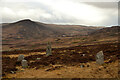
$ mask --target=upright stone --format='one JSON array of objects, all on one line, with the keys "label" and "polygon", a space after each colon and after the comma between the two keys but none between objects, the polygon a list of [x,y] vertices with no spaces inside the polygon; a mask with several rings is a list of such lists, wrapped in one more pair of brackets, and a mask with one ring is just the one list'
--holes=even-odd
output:
[{"label": "upright stone", "polygon": [[52,51],[51,44],[49,41],[47,44],[46,55],[47,56],[52,55]]},{"label": "upright stone", "polygon": [[28,63],[27,60],[22,60],[21,63],[23,68],[27,68],[28,67]]},{"label": "upright stone", "polygon": [[19,55],[17,61],[21,61],[24,60],[24,55]]},{"label": "upright stone", "polygon": [[101,51],[97,53],[96,56],[96,63],[101,65],[102,64],[104,63],[104,56],[103,51]]}]

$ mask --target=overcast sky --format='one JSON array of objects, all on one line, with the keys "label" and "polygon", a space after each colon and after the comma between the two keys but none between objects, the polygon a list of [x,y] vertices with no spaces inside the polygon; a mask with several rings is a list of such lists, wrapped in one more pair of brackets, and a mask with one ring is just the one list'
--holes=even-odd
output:
[{"label": "overcast sky", "polygon": [[52,24],[52,23],[57,24],[66,24],[83,25],[100,26],[107,26],[118,25],[118,0],[109,0],[105,2],[104,1],[104,0],[100,2],[93,2],[96,0],[90,0],[87,2],[88,0],[84,0],[84,3],[83,0],[29,0],[29,3],[28,0],[0,0],[0,8],[2,16],[1,15],[2,20],[0,23],[4,22],[5,23],[9,23],[18,21],[24,19],[30,19],[34,21],[38,21],[40,22]]}]

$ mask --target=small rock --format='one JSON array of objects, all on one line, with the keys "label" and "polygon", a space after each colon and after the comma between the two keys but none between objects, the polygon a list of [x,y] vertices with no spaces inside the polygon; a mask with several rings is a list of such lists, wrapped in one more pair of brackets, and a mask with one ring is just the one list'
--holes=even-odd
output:
[{"label": "small rock", "polygon": [[85,56],[85,54],[81,54],[84,56]]},{"label": "small rock", "polygon": [[37,60],[40,60],[42,58],[37,58]]},{"label": "small rock", "polygon": [[10,73],[14,74],[16,72],[12,71]]},{"label": "small rock", "polygon": [[86,67],[84,65],[80,65],[81,68]]}]

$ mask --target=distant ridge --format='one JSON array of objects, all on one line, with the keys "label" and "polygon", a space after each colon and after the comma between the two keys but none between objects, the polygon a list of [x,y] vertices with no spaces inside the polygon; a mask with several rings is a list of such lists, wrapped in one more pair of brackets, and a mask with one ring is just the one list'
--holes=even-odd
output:
[{"label": "distant ridge", "polygon": [[68,36],[79,35],[86,35],[87,33],[97,29],[98,29],[100,28],[90,27],[85,27],[85,26],[83,27],[79,25],[59,25],[45,24],[40,22],[36,22],[29,19],[26,19],[22,20],[12,23],[7,24],[2,26],[3,28],[3,39],[9,39],[9,38],[14,40],[18,39],[16,40],[21,39],[43,39],[49,37],[55,37],[64,35]]},{"label": "distant ridge", "polygon": [[[120,30],[120,26],[111,26],[113,27],[108,27],[97,30],[90,33],[89,32],[89,36],[93,36],[95,38],[96,36],[96,38],[100,38],[113,37],[118,37],[120,33],[119,30]],[[100,37],[98,37],[98,36],[99,36]]]}]

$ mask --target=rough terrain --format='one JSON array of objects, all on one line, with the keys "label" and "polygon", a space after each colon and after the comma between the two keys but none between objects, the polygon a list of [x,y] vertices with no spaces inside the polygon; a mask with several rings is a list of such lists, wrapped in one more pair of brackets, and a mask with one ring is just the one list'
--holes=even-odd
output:
[{"label": "rough terrain", "polygon": [[[24,51],[17,51],[11,52],[13,51],[3,52],[3,58],[2,56],[3,62],[3,76],[6,78],[113,78],[118,77],[118,54],[119,52],[118,47],[118,43],[108,43],[104,44],[97,44],[78,46],[62,48],[56,48],[52,49],[52,54],[54,55],[46,57],[45,55],[45,51],[44,49]],[[29,66],[27,69],[22,69],[20,63],[17,63],[17,58],[19,54],[23,54],[25,55],[25,59],[28,60]],[[97,52],[101,51],[101,49],[104,53],[105,60],[105,64],[101,65],[96,64],[95,60],[95,56]],[[36,58],[40,58],[39,60]],[[85,56],[82,55],[85,54]]]}]

